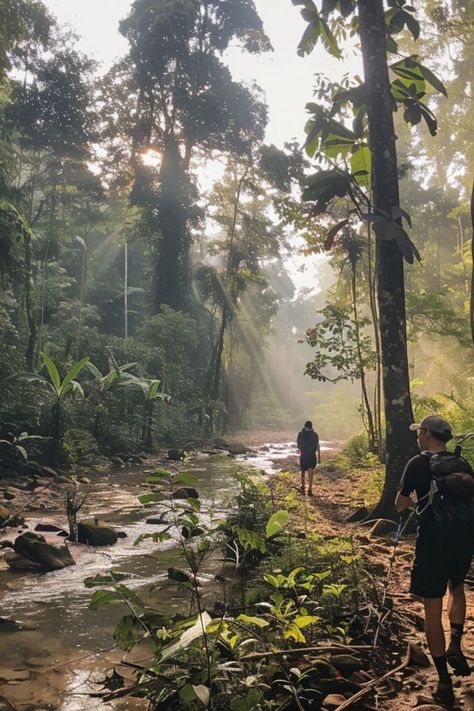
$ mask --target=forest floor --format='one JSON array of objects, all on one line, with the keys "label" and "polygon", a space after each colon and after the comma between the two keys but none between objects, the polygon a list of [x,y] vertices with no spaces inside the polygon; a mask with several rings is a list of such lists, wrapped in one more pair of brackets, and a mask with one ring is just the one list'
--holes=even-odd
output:
[{"label": "forest floor", "polygon": [[[363,503],[362,493],[367,484],[363,477],[370,477],[370,471],[343,472],[331,465],[331,457],[338,449],[336,443],[332,451],[322,452],[322,463],[315,474],[313,489],[315,495],[311,498],[302,496],[299,492],[300,486],[299,462],[297,456],[275,461],[275,466],[291,473],[289,488],[297,491],[302,505],[297,507],[293,517],[292,526],[306,530],[314,530],[323,535],[346,536],[352,538],[355,550],[361,554],[368,568],[381,582],[386,580],[393,548],[394,531],[381,535],[371,531],[371,525],[346,523],[347,517]],[[389,580],[388,595],[393,602],[393,608],[386,623],[388,629],[381,644],[390,643],[392,637],[393,646],[406,648],[411,640],[428,655],[424,631],[422,603],[408,593],[410,573],[414,547],[414,534],[399,544]],[[384,711],[407,711],[415,708],[419,711],[430,711],[446,708],[435,704],[430,691],[436,687],[437,677],[433,664],[425,667],[410,666],[406,673],[399,673],[379,687],[380,697],[368,694],[366,700],[376,702],[376,707]],[[467,615],[463,648],[469,662],[474,666],[474,570],[466,581]],[[457,705],[448,708],[474,711],[474,675],[466,678],[453,677]],[[249,447],[259,446],[264,441],[269,442],[268,433],[251,433],[250,438],[244,433],[237,433],[238,438]],[[275,433],[276,441],[294,441],[295,433]],[[448,636],[449,624],[445,610],[443,622]],[[358,707],[357,701],[351,708],[356,711]],[[393,639],[396,633],[404,639]]]},{"label": "forest floor", "polygon": [[[335,444],[322,452],[323,462],[315,474],[314,498],[302,497],[299,492],[300,480],[297,456],[275,460],[275,469],[291,473],[281,477],[280,486],[288,487],[286,493],[294,492],[297,498],[290,522],[296,529],[316,531],[325,536],[347,536],[353,540],[355,549],[363,558],[364,564],[381,586],[386,578],[393,547],[393,531],[382,535],[371,530],[371,526],[347,523],[346,518],[362,504],[371,474],[371,470],[342,471],[331,458],[340,448]],[[393,607],[380,638],[379,647],[385,647],[386,668],[376,667],[379,676],[398,665],[409,642],[413,642],[427,653],[427,649],[423,629],[423,606],[408,593],[410,567],[413,555],[414,537],[410,536],[399,545],[389,581],[388,594],[393,603]],[[411,666],[377,687],[377,694],[367,694],[367,702],[382,711],[407,711],[415,708],[419,711],[432,711],[443,707],[435,705],[430,692],[436,686],[436,673],[432,664],[425,667]],[[251,450],[271,443],[278,444],[295,441],[295,432],[236,432],[227,438],[229,442],[241,442]],[[464,641],[464,652],[474,667],[474,572],[466,584],[468,609]],[[474,676],[461,679],[453,678],[457,705],[449,708],[474,711]],[[15,693],[15,700],[22,707],[20,697]],[[351,708],[358,711],[357,701]],[[450,625],[445,617],[445,630]],[[388,646],[393,654],[386,654]],[[47,518],[48,510],[41,512]]]}]

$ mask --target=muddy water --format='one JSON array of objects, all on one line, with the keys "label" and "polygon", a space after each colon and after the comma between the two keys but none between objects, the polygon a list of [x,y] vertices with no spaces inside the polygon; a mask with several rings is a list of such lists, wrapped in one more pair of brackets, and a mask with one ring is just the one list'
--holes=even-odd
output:
[{"label": "muddy water", "polygon": [[[140,534],[159,531],[161,527],[145,523],[146,519],[159,513],[159,505],[140,507],[136,497],[144,491],[145,468],[115,470],[99,480],[81,514],[85,517],[96,516],[128,534],[113,547],[94,549],[68,544],[77,565],[44,575],[13,572],[0,562],[0,616],[19,620],[27,629],[9,633],[0,625],[0,694],[13,702],[20,711],[95,711],[113,708],[120,711],[143,708],[143,702],[135,700],[122,700],[106,706],[100,700],[91,698],[88,692],[100,690],[97,684],[107,670],[120,660],[121,653],[111,649],[113,628],[123,614],[123,609],[115,606],[92,612],[87,606],[92,592],[83,585],[83,578],[114,569],[136,575],[128,584],[142,591],[152,583],[166,578],[167,567],[179,565],[179,553],[173,541],[157,544],[146,541],[135,547],[134,542]],[[187,461],[185,469],[195,474],[204,516],[222,518],[237,485],[231,474],[232,461],[202,455]],[[262,447],[251,456],[237,457],[265,471],[271,471],[273,460],[284,459],[297,452],[292,442]],[[182,602],[165,591],[167,611],[182,606]],[[48,522],[66,527],[65,518],[59,512],[47,515]],[[32,531],[38,520],[46,520],[40,512],[25,520]],[[210,582],[213,576],[209,570],[203,577]]]}]

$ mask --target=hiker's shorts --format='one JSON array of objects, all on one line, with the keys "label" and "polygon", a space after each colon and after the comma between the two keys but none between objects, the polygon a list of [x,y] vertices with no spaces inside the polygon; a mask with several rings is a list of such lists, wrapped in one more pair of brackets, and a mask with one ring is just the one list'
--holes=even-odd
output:
[{"label": "hiker's shorts", "polygon": [[430,540],[418,538],[416,544],[414,564],[411,573],[410,593],[425,598],[441,598],[446,594],[448,582],[454,588],[463,583],[471,565],[472,551],[472,545],[462,540],[457,541],[457,545],[441,546]]},{"label": "hiker's shorts", "polygon": [[300,455],[300,467],[301,473],[305,472],[305,471],[314,469],[316,466],[316,455],[313,451],[309,453],[304,453]]}]

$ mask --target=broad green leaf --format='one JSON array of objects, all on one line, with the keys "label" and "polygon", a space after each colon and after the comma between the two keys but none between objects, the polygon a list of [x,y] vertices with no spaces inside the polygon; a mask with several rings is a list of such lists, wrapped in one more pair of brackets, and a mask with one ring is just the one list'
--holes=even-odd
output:
[{"label": "broad green leaf", "polygon": [[163,494],[157,493],[152,493],[150,494],[139,495],[138,500],[141,504],[146,504],[154,502],[161,502],[164,498]]},{"label": "broad green leaf", "polygon": [[351,156],[350,162],[351,166],[351,171],[355,178],[358,184],[370,190],[371,186],[371,178],[372,168],[371,151],[368,146],[360,146]]},{"label": "broad green leaf", "polygon": [[292,639],[296,642],[305,644],[306,639],[299,628],[295,624],[291,624],[283,631],[283,637],[286,639]]},{"label": "broad green leaf", "polygon": [[241,622],[245,624],[253,625],[262,628],[269,626],[269,622],[261,618],[253,616],[249,616],[245,614],[240,614],[236,619],[237,622]]},{"label": "broad green leaf", "polygon": [[134,546],[139,545],[143,541],[149,539],[156,543],[159,542],[163,542],[171,539],[170,534],[166,531],[160,531],[162,532],[149,533],[141,534],[134,542]]},{"label": "broad green leaf", "polygon": [[111,585],[129,578],[134,577],[131,573],[110,572],[105,574],[97,574],[94,576],[87,577],[83,582],[84,582],[85,587],[89,588],[106,585]]},{"label": "broad green leaf", "polygon": [[135,645],[138,642],[143,638],[146,633],[143,627],[139,622],[134,615],[128,615],[123,617],[117,625],[114,631],[114,639],[120,649],[127,651],[131,650]]},{"label": "broad green leaf", "polygon": [[207,612],[203,612],[202,614],[197,616],[197,620],[193,626],[185,630],[178,641],[166,647],[162,652],[160,662],[164,661],[171,656],[174,656],[188,647],[192,642],[200,637],[202,637],[207,627],[213,620]]},{"label": "broad green leaf", "polygon": [[298,56],[303,57],[310,54],[314,49],[320,37],[321,31],[321,22],[319,17],[315,15],[314,19],[309,23],[305,30],[302,38],[298,46],[297,51]]},{"label": "broad green leaf", "polygon": [[266,528],[266,537],[269,538],[275,535],[281,531],[287,523],[289,516],[288,512],[284,510],[280,510],[271,516],[267,523]]},{"label": "broad green leaf", "polygon": [[433,72],[423,65],[419,65],[422,74],[426,81],[434,88],[445,96],[447,97],[448,95],[447,91],[443,83],[436,76]]},{"label": "broad green leaf", "polygon": [[119,593],[114,590],[98,590],[93,593],[90,601],[89,606],[91,610],[97,610],[110,605],[124,604],[123,600]]},{"label": "broad green leaf", "polygon": [[61,386],[60,376],[57,367],[53,361],[45,352],[41,351],[40,354],[43,361],[47,369],[52,383],[58,395],[60,394],[60,390]]},{"label": "broad green leaf", "polygon": [[306,615],[302,615],[295,618],[294,622],[297,627],[301,629],[317,622],[321,619],[319,616]]},{"label": "broad green leaf", "polygon": [[193,689],[196,696],[206,708],[209,703],[210,695],[210,691],[208,687],[204,685],[196,685],[198,686],[193,685]]},{"label": "broad green leaf", "polygon": [[197,484],[197,480],[194,474],[187,472],[183,472],[173,477],[173,484],[183,484],[189,486],[195,487]]},{"label": "broad green leaf", "polygon": [[322,18],[320,18],[320,33],[323,43],[327,49],[328,53],[335,57],[335,58],[340,59],[342,55],[341,49],[340,48],[335,37],[331,31],[327,22]]},{"label": "broad green leaf", "polygon": [[85,366],[89,360],[89,357],[86,356],[80,360],[75,363],[68,372],[64,378],[63,382],[60,389],[62,393],[68,388],[69,384],[73,385],[72,384],[77,376],[80,372]]}]

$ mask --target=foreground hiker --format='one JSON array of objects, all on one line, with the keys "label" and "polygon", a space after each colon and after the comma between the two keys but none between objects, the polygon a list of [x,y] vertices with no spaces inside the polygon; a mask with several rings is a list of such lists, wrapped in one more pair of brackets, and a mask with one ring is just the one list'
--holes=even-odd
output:
[{"label": "foreground hiker", "polygon": [[313,496],[312,487],[315,467],[320,461],[320,455],[319,436],[313,429],[312,421],[306,421],[302,430],[298,433],[297,440],[297,444],[300,454],[301,486],[301,493],[305,496],[305,475],[308,474],[308,496]]},{"label": "foreground hiker", "polygon": [[[450,424],[439,415],[431,415],[409,427],[416,432],[421,454],[414,457],[407,463],[395,502],[397,511],[401,512],[415,504],[411,497],[416,492],[419,527],[411,578],[410,592],[423,598],[427,642],[440,679],[433,698],[443,703],[452,703],[454,699],[452,682],[447,663],[457,676],[466,676],[472,673],[461,648],[461,642],[466,613],[464,581],[470,567],[474,541],[474,509],[472,493],[474,489],[474,473],[469,463],[460,456],[460,451],[453,454],[446,450],[446,444],[453,436]],[[450,643],[446,651],[442,621],[443,599],[448,590],[447,608],[451,631]]]}]

